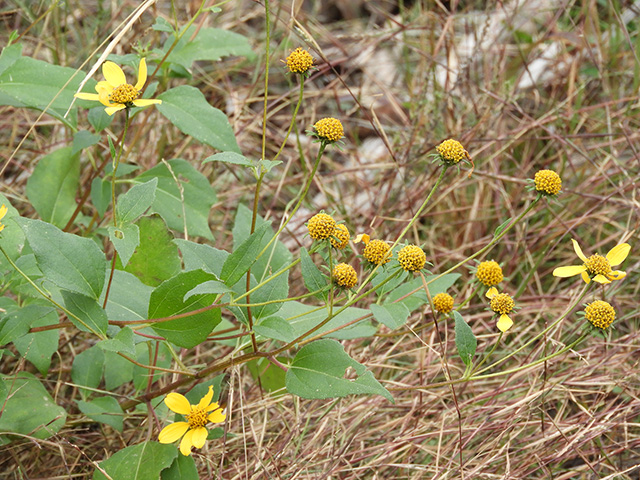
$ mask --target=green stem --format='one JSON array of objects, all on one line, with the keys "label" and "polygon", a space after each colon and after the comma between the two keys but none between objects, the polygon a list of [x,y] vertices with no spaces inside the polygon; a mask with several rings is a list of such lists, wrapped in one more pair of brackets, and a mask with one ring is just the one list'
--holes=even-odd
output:
[{"label": "green stem", "polygon": [[116,205],[116,196],[115,191],[117,170],[120,162],[127,133],[130,120],[128,108],[125,108],[125,123],[123,135],[119,146],[119,150],[116,157],[113,162],[112,181],[111,189],[112,197],[113,218],[114,228],[118,226],[117,222]]},{"label": "green stem", "polygon": [[293,113],[292,119],[289,126],[288,130],[282,143],[277,153],[273,159],[273,161],[277,160],[277,159],[283,150],[286,144],[294,125],[297,114],[301,105],[303,99],[304,85],[304,77],[301,77],[299,95],[297,103]]}]

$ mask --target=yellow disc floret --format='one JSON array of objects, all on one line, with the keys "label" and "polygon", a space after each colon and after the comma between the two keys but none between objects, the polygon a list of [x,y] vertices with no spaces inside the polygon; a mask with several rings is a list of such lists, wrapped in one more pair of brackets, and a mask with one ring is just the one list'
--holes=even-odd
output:
[{"label": "yellow disc floret", "polygon": [[478,265],[476,273],[476,277],[480,282],[486,286],[490,287],[499,284],[503,279],[503,273],[501,268],[499,264],[492,260],[482,262]]},{"label": "yellow disc floret", "polygon": [[491,310],[499,314],[507,315],[512,312],[515,305],[514,301],[509,294],[503,293],[498,293],[491,298],[490,305]]},{"label": "yellow disc floret", "polygon": [[334,234],[336,227],[336,222],[331,216],[324,213],[320,213],[313,216],[309,221],[307,225],[310,237],[315,240],[323,240],[329,238]]},{"label": "yellow disc floret", "polygon": [[327,117],[319,120],[314,125],[315,132],[318,138],[327,142],[333,143],[341,139],[344,134],[343,126],[339,120],[331,117]]},{"label": "yellow disc floret", "polygon": [[604,330],[610,326],[614,322],[616,315],[614,308],[607,302],[598,300],[587,305],[585,309],[585,316],[590,323],[596,327]]},{"label": "yellow disc floret", "polygon": [[333,279],[338,286],[343,287],[349,289],[353,288],[357,282],[357,275],[353,267],[345,263],[340,263],[334,267],[332,274]]},{"label": "yellow disc floret", "polygon": [[377,240],[371,240],[366,246],[363,252],[363,257],[371,263],[377,265],[383,265],[389,262],[391,258],[391,249],[389,245],[385,242],[381,240],[375,239]]},{"label": "yellow disc floret", "polygon": [[603,275],[606,277],[611,274],[612,270],[610,263],[606,258],[598,254],[594,254],[588,257],[584,265],[587,268],[587,272],[591,275]]},{"label": "yellow disc floret", "polygon": [[298,74],[303,74],[307,73],[309,69],[313,67],[314,60],[308,51],[304,49],[299,47],[294,50],[286,59],[286,65],[288,69],[291,73]]},{"label": "yellow disc floret", "polygon": [[114,103],[127,105],[132,104],[133,100],[137,99],[139,95],[139,91],[133,86],[128,84],[122,84],[116,88],[111,92],[109,96],[109,100]]},{"label": "yellow disc floret", "polygon": [[449,164],[456,164],[462,160],[467,159],[469,154],[464,148],[461,143],[457,141],[452,139],[448,139],[443,142],[436,147],[436,149],[444,161]]},{"label": "yellow disc floret", "polygon": [[349,231],[345,225],[341,224],[337,224],[333,234],[330,238],[331,245],[337,249],[344,249],[348,244],[350,237]]},{"label": "yellow disc floret", "polygon": [[445,293],[439,293],[433,297],[433,303],[434,309],[438,312],[445,314],[449,313],[453,310],[454,300],[449,294]]},{"label": "yellow disc floret", "polygon": [[535,190],[544,194],[553,196],[558,194],[562,187],[562,182],[560,177],[554,170],[540,170],[534,175]]},{"label": "yellow disc floret", "polygon": [[425,266],[426,260],[426,256],[423,250],[419,247],[415,245],[407,245],[398,252],[398,260],[402,268],[406,271],[413,272],[421,270]]}]

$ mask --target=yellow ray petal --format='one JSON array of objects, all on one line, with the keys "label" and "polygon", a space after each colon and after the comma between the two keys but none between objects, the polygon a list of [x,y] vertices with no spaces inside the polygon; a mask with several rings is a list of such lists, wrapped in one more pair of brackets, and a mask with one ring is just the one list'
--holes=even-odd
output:
[{"label": "yellow ray petal", "polygon": [[208,435],[207,429],[203,427],[200,427],[193,430],[192,437],[192,443],[194,447],[198,448],[202,448],[204,445]]},{"label": "yellow ray petal", "polygon": [[7,209],[6,205],[2,204],[2,205],[0,208],[0,220],[2,220],[7,213],[8,211],[8,207]]},{"label": "yellow ray petal", "polygon": [[74,97],[85,100],[98,101],[99,101],[99,95],[97,94],[87,93],[82,92],[74,94]]},{"label": "yellow ray petal", "polygon": [[138,107],[143,107],[148,106],[154,104],[161,104],[163,100],[157,99],[135,99],[137,100],[133,100],[133,104]]},{"label": "yellow ray petal", "polygon": [[585,271],[581,273],[581,276],[584,282],[588,284],[592,281],[591,280],[589,276],[586,271]]},{"label": "yellow ray petal", "polygon": [[191,413],[191,406],[188,400],[184,396],[180,394],[175,392],[171,392],[165,397],[164,402],[170,410],[176,413],[184,415]]},{"label": "yellow ray petal", "polygon": [[5,225],[1,224],[0,225],[0,233],[5,227]]},{"label": "yellow ray petal", "polygon": [[226,419],[226,415],[221,409],[217,409],[208,415],[208,420],[213,423],[222,423]]},{"label": "yellow ray petal", "polygon": [[102,71],[106,81],[114,88],[115,88],[126,83],[126,79],[125,75],[123,71],[118,65],[110,61],[106,61],[102,67]]},{"label": "yellow ray petal", "polygon": [[612,271],[608,276],[611,280],[619,280],[625,277],[626,276],[626,272],[617,270],[616,271]]},{"label": "yellow ray petal", "polygon": [[370,236],[367,234],[358,234],[354,240],[354,243],[358,243],[362,242],[366,244],[365,245],[369,243],[370,239]]},{"label": "yellow ray petal", "polygon": [[497,295],[498,293],[497,289],[495,287],[492,287],[486,292],[485,296],[490,299],[491,299]]},{"label": "yellow ray petal", "polygon": [[616,266],[621,264],[627,257],[630,251],[631,245],[624,243],[616,246],[607,253],[606,258],[609,262],[611,266]]},{"label": "yellow ray petal", "polygon": [[207,393],[200,401],[198,405],[198,408],[203,409],[205,409],[211,402],[213,395],[213,390],[212,386],[209,386],[209,389]]},{"label": "yellow ray petal", "polygon": [[564,278],[574,276],[586,271],[586,267],[583,265],[579,266],[569,266],[557,267],[553,272],[553,276]]},{"label": "yellow ray petal", "polygon": [[101,81],[96,84],[95,90],[99,93],[103,91],[105,91],[110,94],[114,89],[115,88],[105,81]]},{"label": "yellow ray petal", "polygon": [[119,111],[126,108],[125,105],[115,105],[117,106],[109,107],[105,108],[105,112],[110,116]]},{"label": "yellow ray petal", "polygon": [[210,404],[205,408],[206,413],[207,412],[208,412],[219,409],[221,408],[218,403],[214,402]]},{"label": "yellow ray petal", "polygon": [[582,251],[581,248],[576,240],[572,239],[574,249],[576,253],[581,260],[585,262],[587,261],[587,258]]},{"label": "yellow ray petal", "polygon": [[188,430],[182,439],[181,443],[180,444],[180,450],[183,455],[188,456],[191,454],[191,448],[193,444],[192,439],[192,437],[194,430]]},{"label": "yellow ray petal", "polygon": [[497,323],[497,326],[499,330],[503,333],[507,331],[512,327],[513,323],[513,322],[508,315],[504,314],[502,314],[499,319]]},{"label": "yellow ray petal", "polygon": [[163,428],[158,437],[158,441],[161,443],[172,443],[174,442],[184,435],[184,434],[188,429],[190,425],[186,422],[176,422],[171,424],[170,424]]},{"label": "yellow ray petal", "polygon": [[138,71],[138,78],[135,87],[136,90],[140,91],[146,82],[147,80],[147,69],[145,57],[140,60]]},{"label": "yellow ray petal", "polygon": [[594,281],[601,284],[607,284],[611,283],[611,280],[610,280],[603,275],[599,274],[593,278],[593,282]]}]

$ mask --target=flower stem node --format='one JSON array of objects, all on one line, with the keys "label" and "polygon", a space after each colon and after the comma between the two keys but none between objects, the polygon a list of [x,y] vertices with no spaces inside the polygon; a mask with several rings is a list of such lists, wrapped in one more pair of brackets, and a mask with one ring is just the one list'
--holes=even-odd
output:
[{"label": "flower stem node", "polygon": [[398,260],[400,265],[405,271],[414,272],[421,270],[426,265],[426,255],[422,249],[415,245],[407,245],[398,252]]},{"label": "flower stem node", "polygon": [[314,125],[312,135],[316,136],[320,141],[329,144],[337,142],[344,136],[344,130],[340,120],[330,117],[319,119]]},{"label": "flower stem node", "polygon": [[448,314],[453,310],[454,302],[453,298],[449,294],[445,293],[440,293],[435,295],[432,300],[434,309],[439,313]]},{"label": "flower stem node", "polygon": [[347,227],[343,224],[336,224],[336,226],[333,234],[330,238],[331,245],[335,248],[341,250],[347,247],[348,243],[350,239],[350,235]]},{"label": "flower stem node", "polygon": [[515,303],[509,294],[503,293],[499,293],[495,287],[489,289],[486,295],[490,300],[490,309],[495,313],[500,315],[497,326],[500,331],[504,333],[512,327],[513,323],[509,315],[514,309]]},{"label": "flower stem node", "polygon": [[344,288],[349,289],[353,288],[357,283],[357,275],[355,270],[352,266],[345,263],[341,263],[336,265],[333,269],[332,276],[334,280],[337,285]]},{"label": "flower stem node", "polygon": [[491,260],[482,262],[478,266],[476,272],[476,277],[484,286],[490,287],[494,286],[498,284],[504,279],[503,272],[500,266],[496,261]]},{"label": "flower stem node", "polygon": [[205,426],[208,422],[216,423],[220,423],[224,421],[226,417],[218,403],[211,401],[213,397],[213,389],[210,385],[208,392],[200,401],[197,405],[191,405],[186,397],[178,393],[173,392],[168,394],[164,401],[168,408],[174,412],[185,416],[187,422],[175,422],[163,428],[158,437],[158,441],[165,444],[172,443],[181,438],[180,447],[180,451],[183,455],[187,456],[191,454],[191,447],[202,448],[208,436],[208,432]]},{"label": "flower stem node", "polygon": [[535,173],[534,180],[535,190],[540,193],[547,196],[556,196],[561,191],[562,185],[562,181],[559,175],[554,170],[541,170]]},{"label": "flower stem node", "polygon": [[594,254],[587,258],[582,251],[577,241],[572,239],[574,250],[579,258],[584,262],[583,265],[557,267],[553,272],[553,276],[564,278],[580,275],[587,285],[592,280],[601,284],[607,284],[614,280],[619,280],[625,277],[627,273],[611,268],[621,264],[627,257],[631,249],[630,245],[625,243],[617,245],[608,252],[605,257],[598,254]]},{"label": "flower stem node", "polygon": [[289,72],[295,74],[299,74],[305,76],[309,74],[314,65],[314,59],[308,51],[302,48],[298,47],[290,53],[290,54],[286,59],[286,66]]},{"label": "flower stem node", "polygon": [[315,215],[308,221],[307,226],[310,237],[315,240],[324,240],[330,238],[335,234],[337,222],[329,215],[324,213],[319,213]]},{"label": "flower stem node", "polygon": [[371,263],[379,266],[388,263],[392,257],[391,248],[385,241],[376,239],[368,242],[365,247],[363,254],[364,258]]},{"label": "flower stem node", "polygon": [[616,315],[615,309],[607,302],[598,300],[586,305],[585,311],[585,317],[593,326],[602,330],[606,330],[614,322]]}]

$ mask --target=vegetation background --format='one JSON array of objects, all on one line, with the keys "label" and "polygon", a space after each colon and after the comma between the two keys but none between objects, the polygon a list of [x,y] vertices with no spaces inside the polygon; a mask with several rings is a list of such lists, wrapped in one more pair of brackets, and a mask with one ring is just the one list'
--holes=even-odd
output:
[{"label": "vegetation background", "polygon": [[[627,240],[633,249],[623,268],[629,275],[607,292],[619,315],[608,339],[590,338],[575,350],[554,360],[508,375],[456,385],[457,409],[443,372],[443,356],[456,378],[465,368],[456,356],[452,321],[440,323],[446,353],[440,350],[434,328],[419,328],[426,321],[422,313],[410,317],[407,327],[392,331],[382,327],[373,339],[343,341],[348,354],[368,367],[394,396],[394,405],[380,396],[354,396],[333,400],[306,400],[262,391],[247,367],[229,369],[222,399],[229,407],[224,436],[194,454],[202,478],[345,479],[385,478],[566,479],[638,479],[640,474],[639,275],[638,247],[640,147],[638,88],[640,84],[640,6],[630,1],[605,0],[451,1],[271,1],[272,34],[266,157],[272,159],[288,127],[297,91],[295,78],[285,75],[281,61],[298,45],[311,49],[318,68],[307,82],[296,129],[280,159],[285,162],[265,180],[258,213],[279,222],[284,207],[299,189],[316,151],[303,131],[324,115],[340,118],[346,129],[345,147],[327,152],[306,202],[281,238],[291,250],[310,243],[303,223],[320,209],[336,213],[352,231],[394,240],[421,203],[440,173],[427,156],[446,138],[460,139],[476,162],[473,174],[451,172],[408,238],[423,247],[435,273],[444,270],[489,243],[495,229],[533,198],[524,186],[538,169],[551,168],[561,175],[564,187],[558,203],[535,209],[484,258],[500,261],[520,310],[496,354],[511,352],[559,316],[581,285],[579,279],[557,279],[550,274],[556,266],[576,263],[569,238],[578,238],[586,253],[604,252]],[[71,415],[65,428],[47,441],[24,440],[0,447],[0,477],[13,479],[90,478],[97,463],[125,446],[158,436],[144,414],[133,410],[126,417],[124,434],[90,421],[74,407],[79,392],[69,382],[73,358],[88,347],[86,335],[62,330],[59,354],[54,357],[47,388]],[[232,0],[198,19],[197,25],[223,28],[248,37],[256,57],[196,63],[190,77],[170,81],[200,88],[210,103],[227,113],[244,156],[260,159],[265,65],[265,6],[262,1]],[[10,1],[0,5],[0,37],[4,45],[16,29],[25,55],[77,69],[139,2],[118,0],[90,2]],[[217,248],[230,249],[232,221],[239,204],[252,205],[255,184],[251,177],[218,163],[201,164],[212,150],[185,136],[158,114],[151,114],[130,139],[128,155],[146,170],[164,159],[183,157],[210,179],[218,198],[209,217]],[[38,116],[38,111],[0,106],[0,162],[13,157],[2,179],[3,191],[23,216],[36,216],[25,196],[26,182],[39,157],[70,141],[69,130],[45,115],[13,156],[14,151]],[[182,25],[191,19],[200,1],[156,2],[121,40],[114,53],[125,54],[162,45],[166,34],[151,28],[158,16]],[[581,329],[583,321],[573,313],[553,335],[522,353],[508,365],[514,368],[539,357]],[[480,353],[497,335],[493,318],[477,295],[463,312],[478,337]],[[192,363],[204,363],[226,352],[223,344],[203,345],[190,352]],[[471,275],[461,268],[462,276],[450,292],[458,303],[474,293]],[[2,358],[2,373],[14,372],[20,359]],[[304,294],[295,277],[289,295]],[[122,117],[109,128],[116,132]]]}]

